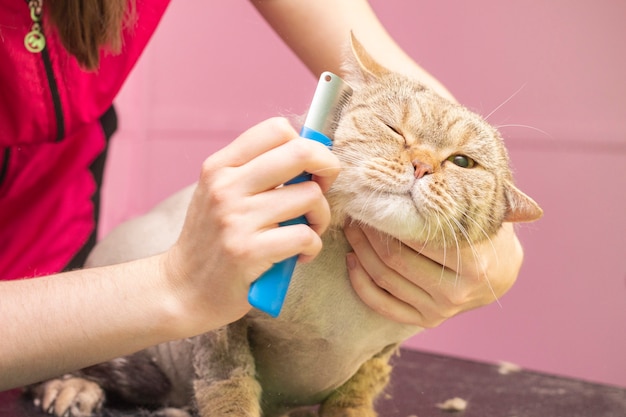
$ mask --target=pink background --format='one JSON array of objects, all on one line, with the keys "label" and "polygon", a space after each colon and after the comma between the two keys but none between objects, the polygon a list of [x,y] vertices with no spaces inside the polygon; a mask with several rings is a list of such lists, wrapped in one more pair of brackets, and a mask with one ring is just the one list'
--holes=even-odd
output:
[{"label": "pink background", "polygon": [[[447,85],[460,101],[485,116],[502,105],[488,120],[503,127],[519,186],[543,205],[546,215],[540,222],[518,228],[526,251],[526,262],[515,288],[495,304],[460,316],[407,342],[411,347],[489,361],[507,360],[531,369],[626,386],[626,81],[626,25],[626,1],[534,0],[507,3],[499,0],[450,1],[376,0],[371,2],[392,34],[408,53]],[[173,191],[195,180],[202,160],[246,128],[270,116],[305,112],[316,81],[245,1],[200,2],[174,1],[156,36],[119,97],[121,129],[114,142],[106,178],[103,233],[121,221],[146,210]]]}]

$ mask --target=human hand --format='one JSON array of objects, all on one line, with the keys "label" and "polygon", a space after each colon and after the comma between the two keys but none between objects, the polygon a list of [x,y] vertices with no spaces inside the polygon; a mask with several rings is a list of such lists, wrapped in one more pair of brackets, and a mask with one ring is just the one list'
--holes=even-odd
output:
[{"label": "human hand", "polygon": [[372,309],[394,321],[431,328],[462,312],[494,302],[510,289],[516,280],[523,258],[523,250],[510,223],[505,223],[497,234],[488,241],[462,248],[433,249],[416,242],[400,242],[367,227],[345,226],[345,234],[355,253],[348,254],[347,261],[351,282],[358,295]]},{"label": "human hand", "polygon": [[[327,148],[314,141],[302,139],[285,119],[275,118],[262,122],[245,132],[229,145],[208,158],[203,164],[201,177],[189,207],[182,232],[177,242],[166,254],[163,264],[171,283],[180,293],[191,315],[202,321],[204,327],[215,328],[240,318],[251,308],[247,301],[248,286],[276,262],[297,255],[305,262],[317,255],[322,245],[320,236],[329,224],[330,213],[327,201],[323,195],[339,172],[339,162]],[[280,186],[303,171],[313,174],[313,180],[286,186]],[[309,225],[302,224],[280,227],[279,223],[305,214]]]}]

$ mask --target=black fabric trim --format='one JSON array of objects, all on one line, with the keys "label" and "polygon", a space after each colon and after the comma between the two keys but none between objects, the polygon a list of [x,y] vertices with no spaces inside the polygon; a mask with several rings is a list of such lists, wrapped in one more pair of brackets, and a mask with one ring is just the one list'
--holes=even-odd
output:
[{"label": "black fabric trim", "polygon": [[108,153],[109,143],[111,138],[117,129],[118,125],[116,111],[112,105],[100,118],[99,121],[105,136],[106,142],[105,148],[92,164],[89,168],[96,183],[97,187],[92,197],[94,212],[95,227],[90,236],[85,244],[63,270],[67,271],[82,268],[89,254],[95,245],[97,240],[97,233],[100,215],[101,190],[106,160]]},{"label": "black fabric trim", "polygon": [[0,167],[0,186],[3,184],[8,171],[8,167],[10,159],[11,152],[11,148],[8,147],[4,149],[4,154],[2,160],[2,164]]},{"label": "black fabric trim", "polygon": [[[52,65],[47,44],[40,53],[42,58],[51,95],[57,124],[56,135],[55,141],[58,142],[62,140],[65,136],[65,124],[63,111],[57,82]],[[40,23],[40,29],[42,36],[45,36],[41,22]]]},{"label": "black fabric trim", "polygon": [[[40,53],[44,66],[47,79],[51,94],[57,125],[57,129],[55,141],[58,142],[62,140],[65,136],[65,124],[64,115],[57,82],[52,65],[49,50],[46,44]],[[39,25],[39,30],[45,38],[45,34],[42,22],[40,20]],[[26,3],[30,10],[29,0],[25,0]]]},{"label": "black fabric trim", "polygon": [[104,132],[107,141],[111,139],[112,135],[117,131],[118,125],[118,121],[117,114],[113,105],[107,109],[107,110],[100,118],[100,123]]},{"label": "black fabric trim", "polygon": [[47,46],[41,52],[42,57],[51,93],[57,126],[56,141],[59,142],[65,137],[65,126],[64,117],[57,82],[53,70]]}]

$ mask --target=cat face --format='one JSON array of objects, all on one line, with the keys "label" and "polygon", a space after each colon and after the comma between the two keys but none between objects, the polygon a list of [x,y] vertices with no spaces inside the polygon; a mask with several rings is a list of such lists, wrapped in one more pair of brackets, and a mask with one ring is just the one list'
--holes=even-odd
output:
[{"label": "cat face", "polygon": [[353,86],[354,92],[338,123],[332,150],[342,162],[342,171],[327,196],[332,206],[334,222],[343,223],[348,217],[399,238],[445,245],[460,241],[478,242],[495,233],[504,221],[531,221],[541,216],[541,209],[530,199],[513,186],[507,154],[498,131],[469,110],[445,99],[419,83],[405,76],[388,71],[374,62],[353,37],[354,66],[351,77],[346,78]]}]

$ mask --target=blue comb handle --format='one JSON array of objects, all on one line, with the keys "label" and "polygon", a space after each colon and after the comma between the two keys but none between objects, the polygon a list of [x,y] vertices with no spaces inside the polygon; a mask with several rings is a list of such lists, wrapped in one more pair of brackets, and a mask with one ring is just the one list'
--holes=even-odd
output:
[{"label": "blue comb handle", "polygon": [[[256,308],[265,312],[271,316],[276,317],[280,314],[297,260],[297,255],[275,264],[251,285],[248,296],[249,303]],[[319,132],[304,126],[300,133],[301,137],[317,141],[329,147],[332,145],[332,141],[325,135]],[[311,175],[307,173],[303,173],[284,184],[287,185],[303,182],[311,179]],[[280,226],[284,226],[298,224],[308,224],[304,216],[303,216],[280,223]]]}]

